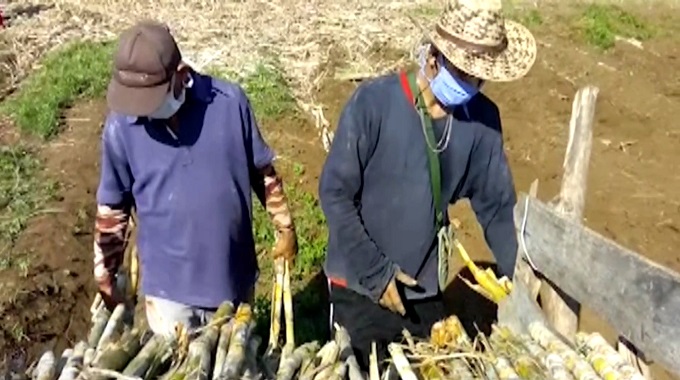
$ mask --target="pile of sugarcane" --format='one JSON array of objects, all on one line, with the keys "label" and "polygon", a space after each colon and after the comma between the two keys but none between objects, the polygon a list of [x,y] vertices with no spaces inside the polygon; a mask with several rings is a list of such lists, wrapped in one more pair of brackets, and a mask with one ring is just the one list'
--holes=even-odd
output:
[{"label": "pile of sugarcane", "polygon": [[250,304],[240,304],[236,309],[230,302],[224,302],[218,309],[208,325],[192,333],[179,328],[176,334],[168,337],[151,333],[148,329],[129,326],[124,320],[125,307],[120,305],[110,313],[103,307],[95,316],[93,326],[86,340],[78,341],[74,347],[64,350],[58,358],[53,351],[46,351],[30,371],[29,376],[36,380],[115,379],[121,380],[148,379],[186,380],[191,379],[210,380],[249,379],[325,379],[364,378],[354,376],[358,371],[356,360],[351,352],[349,336],[344,328],[336,325],[335,339],[322,346],[317,342],[306,343],[294,348],[289,346],[280,351],[270,350],[263,356],[256,355],[262,339],[253,333],[254,323]]},{"label": "pile of sugarcane", "polygon": [[[349,335],[343,327],[335,325],[334,339],[322,345],[318,342],[311,342],[295,347],[292,324],[292,301],[288,265],[279,259],[276,263],[276,278],[272,300],[272,316],[269,345],[263,356],[257,356],[262,339],[254,333],[255,324],[253,310],[247,302],[236,307],[230,302],[225,302],[217,309],[209,323],[200,329],[190,331],[180,325],[171,336],[153,334],[146,325],[134,327],[130,312],[123,303],[110,312],[98,296],[92,307],[92,327],[86,339],[63,351],[58,358],[53,351],[46,351],[29,370],[27,375],[35,380],[99,380],[110,379],[123,380],[162,379],[166,380],[301,379],[313,380],[328,379],[345,379],[358,380],[363,378],[351,348]],[[286,344],[280,349],[278,345],[282,308],[285,312],[286,330]]]},{"label": "pile of sugarcane", "polygon": [[480,334],[473,340],[467,335],[460,322],[454,315],[433,325],[429,340],[417,342],[405,331],[405,344],[391,344],[389,348],[394,364],[402,379],[492,379],[505,380],[514,379],[599,380],[644,380],[643,375],[631,365],[599,334],[578,333],[575,338],[575,344],[569,344],[539,321],[529,325],[528,335],[515,335],[505,326],[494,326],[493,331],[488,338]]}]

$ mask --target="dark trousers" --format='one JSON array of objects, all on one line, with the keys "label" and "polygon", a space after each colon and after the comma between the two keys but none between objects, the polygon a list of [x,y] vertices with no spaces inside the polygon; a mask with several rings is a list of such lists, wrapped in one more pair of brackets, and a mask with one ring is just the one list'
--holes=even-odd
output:
[{"label": "dark trousers", "polygon": [[390,356],[387,350],[387,344],[403,340],[402,330],[407,329],[415,338],[429,338],[431,326],[436,322],[446,317],[441,296],[420,300],[403,300],[407,315],[402,316],[382,307],[368,298],[351,290],[332,284],[330,289],[331,319],[346,329],[350,336],[353,349],[359,365],[364,371],[368,371],[369,357],[372,341],[376,343],[377,356],[380,369],[385,369],[384,360]]}]

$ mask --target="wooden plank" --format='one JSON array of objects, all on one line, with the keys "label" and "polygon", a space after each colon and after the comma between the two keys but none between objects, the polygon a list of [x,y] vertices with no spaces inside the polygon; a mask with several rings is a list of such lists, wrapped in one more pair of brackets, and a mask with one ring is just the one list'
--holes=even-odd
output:
[{"label": "wooden plank", "polygon": [[498,304],[498,321],[500,325],[507,326],[516,334],[528,334],[528,326],[534,322],[541,322],[548,327],[547,321],[541,309],[535,301],[535,295],[531,294],[531,290],[523,281],[518,281],[513,283],[513,289],[511,293]]},{"label": "wooden plank", "polygon": [[680,376],[680,328],[680,275],[639,255],[572,221],[565,219],[549,206],[524,194],[520,194],[515,211],[515,223],[519,227],[526,213],[524,240],[529,256],[544,276],[550,279],[566,292],[591,308],[604,318],[625,337],[654,360]]},{"label": "wooden plank", "polygon": [[[599,90],[592,86],[586,86],[578,91],[574,98],[569,128],[569,137],[563,165],[564,172],[561,185],[560,193],[554,206],[556,211],[564,217],[580,223],[584,212],[588,173],[592,142],[592,133],[596,101]],[[580,311],[580,306],[578,302],[551,284],[547,283],[541,296],[542,303],[548,319],[552,326],[566,338],[572,341],[577,330]]]}]

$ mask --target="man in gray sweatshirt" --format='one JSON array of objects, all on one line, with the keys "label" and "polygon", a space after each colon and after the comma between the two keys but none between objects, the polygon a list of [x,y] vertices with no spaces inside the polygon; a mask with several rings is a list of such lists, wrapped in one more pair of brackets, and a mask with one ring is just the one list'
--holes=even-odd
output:
[{"label": "man in gray sweatshirt", "polygon": [[447,229],[446,207],[462,198],[469,199],[502,275],[513,276],[517,245],[513,216],[516,194],[504,150],[499,110],[493,102],[479,91],[484,81],[511,81],[525,76],[535,61],[536,47],[534,38],[526,28],[503,17],[500,0],[452,0],[419,51],[420,70],[387,75],[366,82],[359,86],[347,103],[341,115],[333,143],[322,172],[319,189],[321,203],[329,228],[328,252],[324,268],[329,281],[332,320],[348,329],[358,361],[365,369],[372,340],[377,343],[379,360],[384,358],[387,345],[407,329],[415,336],[427,337],[433,323],[445,317],[441,294],[446,281],[447,256],[439,254],[439,232]]}]

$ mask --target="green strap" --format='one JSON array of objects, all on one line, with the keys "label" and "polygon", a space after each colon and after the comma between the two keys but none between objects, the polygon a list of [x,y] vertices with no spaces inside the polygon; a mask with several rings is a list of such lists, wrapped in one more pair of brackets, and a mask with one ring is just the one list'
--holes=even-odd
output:
[{"label": "green strap", "polygon": [[[426,149],[429,163],[431,187],[435,206],[436,228],[442,227],[443,217],[441,210],[441,173],[439,157],[437,153],[430,149],[429,145],[426,141]],[[419,89],[416,83],[416,76],[414,72],[410,72],[407,77],[411,92],[415,97],[417,93],[416,106],[422,122],[427,134],[427,139],[431,144],[435,144],[436,140],[433,127],[432,120],[425,108]]]}]

